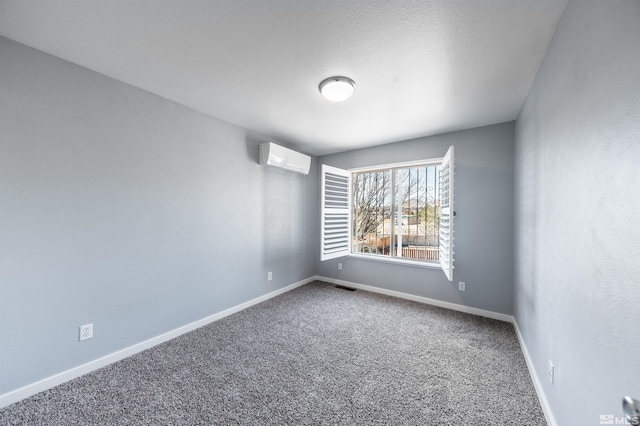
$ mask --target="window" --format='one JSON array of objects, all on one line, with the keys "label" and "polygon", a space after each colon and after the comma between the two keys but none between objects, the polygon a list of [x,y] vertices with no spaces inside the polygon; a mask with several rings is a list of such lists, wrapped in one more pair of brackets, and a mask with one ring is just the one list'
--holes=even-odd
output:
[{"label": "window", "polygon": [[442,159],[400,164],[348,171],[322,165],[322,242],[321,261],[351,254],[379,259],[384,258],[400,262],[440,265],[448,278],[452,281],[453,263],[453,146]]}]

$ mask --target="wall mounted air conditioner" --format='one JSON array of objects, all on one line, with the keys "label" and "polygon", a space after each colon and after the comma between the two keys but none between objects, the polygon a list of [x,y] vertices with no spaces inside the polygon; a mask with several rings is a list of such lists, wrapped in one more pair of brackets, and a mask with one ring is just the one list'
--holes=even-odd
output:
[{"label": "wall mounted air conditioner", "polygon": [[272,142],[268,142],[260,144],[260,154],[259,163],[307,175],[309,171],[311,160],[309,156],[302,154],[285,147],[276,144]]}]

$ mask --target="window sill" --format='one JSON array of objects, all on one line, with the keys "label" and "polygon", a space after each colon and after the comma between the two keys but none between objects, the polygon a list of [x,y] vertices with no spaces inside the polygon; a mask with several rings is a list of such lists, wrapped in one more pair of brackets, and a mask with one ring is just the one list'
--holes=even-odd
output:
[{"label": "window sill", "polygon": [[379,255],[372,255],[356,253],[352,253],[347,256],[350,257],[370,261],[388,263],[399,265],[416,267],[430,269],[436,269],[440,270],[441,268],[440,264],[435,262],[428,262],[416,261],[403,258],[393,257],[387,257]]}]

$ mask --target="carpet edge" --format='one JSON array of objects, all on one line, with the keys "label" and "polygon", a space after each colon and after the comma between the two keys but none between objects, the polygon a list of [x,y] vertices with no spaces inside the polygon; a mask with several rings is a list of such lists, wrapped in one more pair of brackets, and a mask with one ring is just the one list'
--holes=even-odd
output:
[{"label": "carpet edge", "polygon": [[315,280],[327,282],[333,284],[346,286],[386,295],[396,297],[443,308],[484,317],[499,320],[504,322],[513,323],[514,320],[512,315],[505,314],[453,303],[425,297],[367,285],[344,280],[319,276],[314,276]]},{"label": "carpet edge", "polygon": [[0,409],[46,390],[54,387],[133,355],[206,325],[262,302],[312,282],[316,279],[312,276],[253,299],[177,328],[109,354],[88,362],[0,395]]},{"label": "carpet edge", "polygon": [[546,420],[549,426],[557,426],[551,407],[544,391],[543,387],[532,360],[527,347],[522,336],[517,322],[514,317],[512,322],[522,351],[524,356],[527,367],[543,412]]}]

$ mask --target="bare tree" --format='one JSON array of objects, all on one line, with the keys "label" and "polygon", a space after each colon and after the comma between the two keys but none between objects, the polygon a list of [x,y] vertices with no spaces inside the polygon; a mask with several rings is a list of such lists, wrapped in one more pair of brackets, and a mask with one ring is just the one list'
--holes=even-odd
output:
[{"label": "bare tree", "polygon": [[375,233],[384,220],[390,217],[391,198],[392,194],[391,187],[391,175],[389,171],[373,172],[355,174],[353,183],[354,203],[354,236],[361,238],[370,233]]}]

